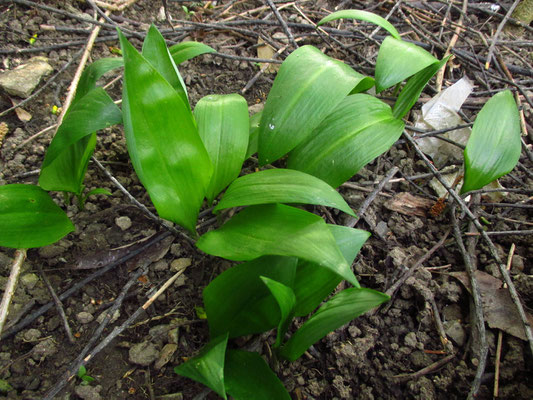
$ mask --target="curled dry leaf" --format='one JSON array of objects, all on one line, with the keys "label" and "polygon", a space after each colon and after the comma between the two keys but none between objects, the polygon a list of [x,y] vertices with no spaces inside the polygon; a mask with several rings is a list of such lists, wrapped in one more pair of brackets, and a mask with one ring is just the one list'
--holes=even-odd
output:
[{"label": "curled dry leaf", "polygon": [[[499,329],[505,332],[523,340],[527,340],[524,327],[515,305],[513,302],[508,289],[503,287],[503,282],[489,274],[481,271],[476,271],[475,276],[479,285],[485,319],[489,326],[494,329]],[[470,293],[471,289],[469,278],[466,272],[453,272],[449,274],[459,280]],[[533,315],[526,313],[530,325],[533,325]]]}]

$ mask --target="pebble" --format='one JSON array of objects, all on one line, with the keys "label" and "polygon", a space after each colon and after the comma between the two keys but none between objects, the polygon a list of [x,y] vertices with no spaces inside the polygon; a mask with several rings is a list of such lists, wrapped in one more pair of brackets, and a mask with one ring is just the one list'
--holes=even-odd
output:
[{"label": "pebble", "polygon": [[18,67],[0,74],[0,87],[9,94],[23,98],[28,98],[44,76],[50,75],[53,71],[53,69],[48,63],[46,57],[34,57],[29,60],[29,62]]},{"label": "pebble", "polygon": [[154,344],[150,342],[142,342],[132,346],[129,351],[129,360],[131,363],[143,366],[148,366],[154,362],[159,356],[159,352]]},{"label": "pebble", "polygon": [[20,281],[23,286],[27,289],[29,290],[33,289],[38,282],[39,282],[39,278],[36,274],[32,273],[28,273],[21,276]]},{"label": "pebble", "polygon": [[42,335],[42,333],[37,329],[31,328],[33,329],[29,329],[23,333],[23,340],[29,342],[37,341]]},{"label": "pebble", "polygon": [[455,343],[461,347],[465,345],[466,339],[466,333],[464,328],[461,323],[457,320],[453,321],[448,321],[444,323],[445,332],[448,337]]},{"label": "pebble", "polygon": [[32,359],[43,361],[47,357],[52,355],[57,352],[57,347],[54,341],[50,338],[39,342],[33,349]]},{"label": "pebble", "polygon": [[168,263],[166,260],[162,259],[153,264],[152,265],[151,267],[153,271],[166,271],[168,268]]},{"label": "pebble", "polygon": [[404,341],[405,345],[412,348],[416,348],[417,344],[417,340],[416,333],[414,332],[410,332],[405,336]]},{"label": "pebble", "polygon": [[172,261],[170,268],[172,272],[177,272],[185,268],[190,266],[192,263],[192,259],[190,258],[180,258]]},{"label": "pebble", "polygon": [[158,370],[160,369],[168,363],[172,358],[178,347],[176,344],[170,344],[170,343],[165,345],[162,349],[159,357],[156,361],[154,365],[154,368]]},{"label": "pebble", "polygon": [[132,226],[132,222],[130,218],[126,216],[120,216],[122,217],[117,217],[115,220],[115,224],[123,231],[127,230],[128,229]]},{"label": "pebble", "polygon": [[65,249],[61,246],[53,244],[48,246],[42,247],[39,250],[39,255],[44,258],[53,258],[63,253]]},{"label": "pebble", "polygon": [[101,389],[102,391],[102,386],[100,385],[95,386],[85,385],[79,385],[75,387],[75,392],[77,396],[84,400],[101,400],[102,398],[100,394]]},{"label": "pebble", "polygon": [[81,311],[83,312],[79,312],[76,316],[77,319],[80,323],[85,324],[92,322],[94,320],[94,316],[91,314],[85,311]]}]

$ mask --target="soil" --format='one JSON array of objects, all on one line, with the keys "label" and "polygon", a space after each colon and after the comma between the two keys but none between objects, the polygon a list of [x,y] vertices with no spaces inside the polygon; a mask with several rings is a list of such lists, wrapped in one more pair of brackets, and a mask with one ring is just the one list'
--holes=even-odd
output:
[{"label": "soil", "polygon": [[[465,271],[464,261],[452,236],[406,281],[388,304],[347,324],[318,342],[297,362],[280,364],[277,373],[294,399],[466,399],[479,363],[472,327],[472,298],[466,288],[449,273]],[[197,352],[208,340],[207,324],[200,314],[202,289],[229,264],[201,253],[183,239],[175,237],[160,260],[152,262],[148,273],[137,280],[112,324],[106,328],[105,335],[139,308],[152,292],[174,274],[177,265],[191,264],[182,275],[141,317],[85,365],[94,381],[85,386],[79,377],[69,381],[56,399],[169,399],[218,398],[199,384],[175,374],[172,368]],[[94,271],[74,268],[79,262],[164,230],[137,207],[91,162],[85,183],[87,189],[106,188],[112,196],[91,196],[82,211],[73,198],[69,203],[57,193],[53,195],[75,224],[76,230],[54,245],[29,250],[7,322],[24,316],[51,300],[38,269],[39,265],[59,294]],[[76,341],[70,345],[55,307],[0,342],[0,377],[13,388],[0,396],[9,399],[40,399],[59,379],[93,334],[101,318],[134,272],[135,266],[119,265],[62,302]],[[385,292],[452,227],[448,208],[436,217],[408,215],[390,209],[390,197],[405,192],[434,201],[437,197],[429,187],[430,177],[410,181],[394,179],[371,204],[356,227],[374,232],[352,265],[362,286]],[[138,0],[121,12],[112,13],[113,21],[122,27],[142,34],[151,22],[162,28],[169,43],[179,40],[200,40],[226,55],[257,58],[257,33],[279,45],[280,25],[269,9],[250,11],[267,4],[257,0],[213,2],[214,10],[202,9],[206,2],[168,2],[168,11],[176,24],[194,29],[172,32],[161,14],[161,0]],[[16,2],[4,2],[0,5],[1,69],[10,70],[37,55],[46,57],[56,73],[84,46],[80,43],[55,49],[48,47],[75,41],[85,42],[92,26],[56,12]],[[23,107],[33,117],[24,123],[13,111],[0,118],[10,129],[0,145],[0,183],[37,183],[38,172],[53,130],[27,140],[58,120],[51,107],[62,105],[77,66],[77,60]],[[205,54],[180,66],[193,105],[204,95],[215,93],[240,93],[260,69],[256,62]],[[377,52],[376,42],[358,40],[356,32],[371,33],[374,27],[364,24],[343,23],[337,26],[355,34],[332,39],[293,27],[298,44],[313,44],[365,73],[371,73]],[[527,342],[504,332],[499,377],[499,398],[533,399],[532,359]],[[443,31],[438,33],[446,7],[438,2],[408,2],[394,11],[390,19],[407,38],[431,44],[435,36],[448,44],[456,27],[445,22]],[[147,194],[139,182],[130,164],[121,127],[114,127],[99,133],[95,156],[135,198],[152,210]],[[410,146],[400,142],[353,177],[350,183],[371,190],[394,165],[400,168],[399,178],[429,172]],[[492,237],[504,260],[512,243],[516,245],[511,274],[525,307],[533,307],[533,235],[501,235]],[[367,9],[386,17],[396,2],[343,1],[341,5],[322,0],[317,2],[299,1],[281,11],[287,21],[308,24],[307,17],[315,22],[337,7]],[[528,230],[531,226],[531,194],[508,193],[501,202],[530,205],[526,208],[484,206],[480,212],[490,222],[489,231]],[[445,76],[444,85],[449,86],[466,73],[477,85],[463,118],[472,117],[493,90],[505,88],[500,81],[477,70],[458,58]],[[479,41],[478,29],[490,38],[505,11],[497,19],[473,6],[468,13],[468,30],[461,34],[456,48],[476,52],[483,61],[488,49]],[[531,71],[529,47],[518,48],[513,41],[531,43],[531,30],[524,30],[521,38],[507,37],[508,46],[496,46],[505,62]],[[487,325],[488,362],[477,399],[492,398],[495,373],[496,344],[499,331]],[[520,160],[527,171],[518,168],[499,182],[506,188],[533,189],[532,163],[524,151]],[[275,75],[266,71],[244,95],[250,107],[264,101]],[[500,278],[497,266],[484,242],[475,240],[473,255],[479,270]],[[45,0],[41,4],[93,19],[93,10],[86,2]],[[240,25],[222,30],[179,22],[190,21],[212,23],[227,20],[265,19],[273,24]],[[0,288],[5,286],[15,251],[0,247]],[[97,41],[91,53],[92,60],[112,56],[118,40]],[[355,211],[370,193],[344,186],[339,189]],[[344,224],[345,216],[318,208],[314,210],[332,223]],[[514,78],[531,97],[531,76],[514,73]],[[10,107],[12,95],[0,94],[0,112]],[[274,333],[261,342],[260,350],[267,358]],[[107,90],[115,100],[121,97],[120,80]],[[444,346],[435,321],[442,321],[449,343]],[[213,228],[207,214],[199,222],[207,222],[201,233]],[[531,107],[524,101],[525,120],[531,121]],[[423,97],[435,95],[433,80]],[[523,137],[531,152],[531,125],[527,125],[530,136]],[[458,21],[459,13],[452,7],[449,20]],[[101,82],[110,83],[119,73],[110,73]],[[99,37],[115,34],[112,29],[105,28]],[[436,56],[443,56],[438,46],[433,46]],[[455,354],[438,367],[433,364]],[[132,42],[140,49],[141,42],[133,37]],[[249,168],[255,168],[254,160],[246,162]],[[429,366],[429,372],[415,374]],[[34,44],[27,43],[37,33]],[[187,14],[182,6],[196,14]]]}]

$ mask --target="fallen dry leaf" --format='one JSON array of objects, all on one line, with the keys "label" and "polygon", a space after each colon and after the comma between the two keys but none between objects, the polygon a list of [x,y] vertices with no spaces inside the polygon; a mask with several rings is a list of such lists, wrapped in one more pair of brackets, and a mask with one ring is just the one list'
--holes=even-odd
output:
[{"label": "fallen dry leaf", "polygon": [[427,213],[434,203],[432,200],[420,197],[414,196],[407,192],[402,192],[397,194],[391,199],[384,203],[389,210],[398,212],[405,215],[414,216],[426,217]]},{"label": "fallen dry leaf", "polygon": [[[475,276],[479,285],[485,320],[488,324],[490,328],[499,329],[505,332],[523,340],[527,340],[523,323],[508,290],[503,287],[503,282],[489,274],[481,271],[476,271]],[[449,274],[461,282],[470,293],[471,291],[470,281],[466,272],[453,272]],[[533,315],[526,313],[530,325],[533,325]]]}]

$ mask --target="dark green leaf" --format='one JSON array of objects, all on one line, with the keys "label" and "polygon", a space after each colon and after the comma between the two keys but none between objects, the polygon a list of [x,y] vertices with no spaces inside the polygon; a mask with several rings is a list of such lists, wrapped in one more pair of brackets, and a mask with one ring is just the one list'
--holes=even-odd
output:
[{"label": "dark green leaf", "polygon": [[122,58],[116,57],[118,58],[103,58],[96,61],[89,65],[83,72],[80,78],[80,80],[76,89],[76,93],[74,99],[71,104],[72,106],[76,103],[96,87],[97,80],[106,73],[117,68],[123,67],[124,63]]},{"label": "dark green leaf", "polygon": [[310,135],[314,129],[365,77],[344,64],[325,55],[317,49],[311,46],[302,46],[289,55],[280,68],[266,102],[259,129],[259,163],[263,165],[273,162],[282,157]]},{"label": "dark green leaf", "polygon": [[389,36],[385,39],[380,47],[376,63],[375,77],[376,81],[376,90],[378,93],[401,82],[425,68],[439,61],[429,53],[420,47],[414,44],[394,38]]},{"label": "dark green leaf", "polygon": [[280,310],[281,314],[277,330],[277,337],[273,347],[275,349],[280,347],[285,335],[294,315],[294,310],[296,299],[294,292],[291,288],[281,283],[261,275],[260,278],[268,288],[277,302]]},{"label": "dark green leaf", "polygon": [[236,215],[223,226],[217,230],[208,232],[198,240],[197,247],[206,253],[238,261],[244,261],[253,259],[263,255],[274,255],[293,256],[315,262],[332,270],[354,285],[358,285],[357,280],[346,261],[340,252],[333,237],[326,224],[320,217],[305,211],[292,207],[278,204],[268,205],[250,206]]},{"label": "dark green leaf", "polygon": [[198,355],[190,359],[186,362],[174,368],[174,371],[178,374],[189,378],[201,383],[210,388],[225,399],[227,399],[224,382],[224,373],[225,359],[228,337],[226,334],[213,339],[202,349]]},{"label": "dark green leaf", "polygon": [[194,233],[197,216],[207,189],[212,171],[212,166],[206,150],[198,134],[195,122],[188,106],[182,98],[151,64],[119,33],[123,53],[125,61],[123,101],[124,126],[127,142],[128,150],[137,175],[147,190],[160,216],[176,223]]},{"label": "dark green leaf", "polygon": [[393,108],[393,116],[396,118],[403,118],[409,111],[419,98],[422,91],[429,81],[447,62],[450,56],[449,56],[438,62],[430,65],[417,73],[408,80],[397,99]]},{"label": "dark green leaf", "polygon": [[389,296],[373,290],[365,288],[350,288],[342,291],[333,297],[326,303],[298,329],[281,349],[281,355],[288,360],[293,361],[300,357],[308,348],[329,333],[347,323],[353,319],[373,308],[388,300]]},{"label": "dark green leaf", "polygon": [[258,353],[239,350],[228,350],[226,356],[226,363],[224,372],[225,376],[226,391],[236,400],[290,400],[291,398],[281,382]]},{"label": "dark green leaf", "polygon": [[214,170],[206,195],[209,205],[213,200],[225,187],[239,176],[245,158],[249,137],[249,124],[248,109],[246,101],[243,97],[237,94],[227,95],[210,95],[203,98],[196,105],[194,115],[198,124],[198,130],[212,162]]},{"label": "dark green leaf", "polygon": [[74,226],[61,208],[55,204],[47,192],[37,186],[21,184],[0,185],[0,240],[0,246],[15,248],[34,248],[52,244],[74,230]]},{"label": "dark green leaf", "polygon": [[337,107],[315,130],[309,140],[304,142],[290,153],[288,164],[288,168],[299,170],[315,176],[323,180],[333,187],[337,187],[357,173],[363,166],[390,148],[400,136],[404,127],[403,121],[393,118],[390,107],[380,100],[366,94],[355,94],[345,98]]},{"label": "dark green leaf", "polygon": [[199,55],[203,54],[216,52],[216,50],[202,43],[198,42],[191,41],[187,41],[176,44],[170,47],[169,50],[174,61],[178,65],[185,61],[193,58]]},{"label": "dark green leaf", "polygon": [[243,176],[235,180],[229,187],[221,200],[214,210],[216,211],[227,208],[248,205],[275,203],[299,203],[320,205],[337,208],[350,215],[355,216],[353,211],[338,192],[323,181],[311,175],[296,170],[278,169],[270,169]]},{"label": "dark green leaf", "polygon": [[507,90],[495,95],[485,104],[477,116],[464,152],[465,164],[465,175],[461,193],[479,189],[511,171],[519,160],[521,149],[519,114],[515,101],[511,92]]},{"label": "dark green leaf", "polygon": [[347,19],[353,19],[360,20],[373,23],[381,27],[387,31],[395,38],[400,40],[401,38],[398,32],[394,26],[389,22],[385,19],[373,13],[361,10],[341,10],[331,14],[319,21],[318,26],[330,21],[344,18]]},{"label": "dark green leaf", "polygon": [[295,257],[264,256],[257,259],[237,265],[225,271],[217,277],[204,289],[203,294],[204,303],[208,318],[210,336],[214,337],[229,331],[230,338],[263,332],[276,326],[280,320],[280,311],[275,299],[259,277],[265,276],[290,287],[293,283],[297,260]]},{"label": "dark green leaf", "polygon": [[[342,279],[339,275],[326,268],[304,260],[299,260],[294,281],[293,290],[296,296],[297,300],[295,311],[295,316],[303,316],[307,315],[317,308],[322,301],[338,286]],[[341,252],[349,265],[351,265],[359,251],[370,235],[370,233],[362,230],[336,225],[327,225],[332,233]]]}]

